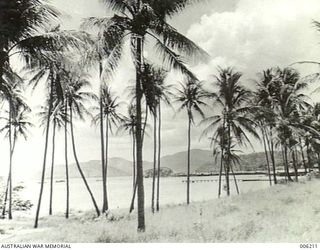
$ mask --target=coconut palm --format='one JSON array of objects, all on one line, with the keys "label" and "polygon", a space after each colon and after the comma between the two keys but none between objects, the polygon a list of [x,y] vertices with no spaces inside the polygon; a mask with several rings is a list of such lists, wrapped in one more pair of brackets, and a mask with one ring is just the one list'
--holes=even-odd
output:
[{"label": "coconut palm", "polygon": [[219,142],[221,153],[221,162],[219,180],[219,195],[220,197],[221,183],[221,177],[222,169],[224,169],[225,174],[227,195],[230,195],[230,185],[229,178],[230,172],[232,173],[234,164],[232,150],[234,147],[248,144],[251,145],[250,141],[247,134],[250,134],[259,139],[259,137],[255,129],[256,125],[251,116],[252,107],[250,105],[250,100],[253,94],[240,83],[241,73],[235,71],[231,68],[227,68],[225,69],[219,68],[213,84],[217,91],[210,94],[214,102],[214,107],[219,107],[221,113],[210,117],[203,120],[202,124],[207,124],[207,127],[202,134],[208,136],[213,134],[212,138]]},{"label": "coconut palm", "polygon": [[83,103],[89,100],[95,100],[97,96],[90,92],[86,92],[83,88],[91,86],[85,73],[81,73],[76,71],[72,72],[68,72],[65,79],[65,97],[67,101],[69,112],[71,139],[74,158],[76,162],[77,167],[80,174],[93,203],[95,209],[98,216],[100,215],[100,211],[97,205],[96,201],[82,170],[79,162],[76,150],[76,146],[74,132],[74,126],[73,122],[74,116],[84,121],[84,115],[89,114]]},{"label": "coconut palm", "polygon": [[275,132],[276,118],[277,120],[276,114],[274,111],[274,104],[272,97],[272,93],[274,90],[274,82],[276,82],[278,78],[276,74],[274,69],[268,69],[257,75],[259,79],[255,83],[258,87],[255,94],[254,102],[257,106],[254,112],[255,119],[261,131],[261,136],[265,151],[266,159],[267,160],[268,172],[270,172],[270,163],[272,163],[273,180],[274,184],[277,184],[276,172],[275,153],[275,138],[276,130]]},{"label": "coconut palm", "polygon": [[132,140],[132,149],[133,169],[132,174],[133,172],[133,178],[132,182],[133,186],[133,190],[134,192],[135,185],[135,181],[136,175],[135,170],[136,172],[135,162],[136,164],[135,156],[136,158],[135,149],[135,145],[136,147],[135,140],[135,133],[136,119],[135,112],[136,114],[135,107],[133,104],[129,104],[127,110],[127,115],[123,116],[122,117],[120,125],[119,125],[117,133],[124,132],[128,133],[131,136]]},{"label": "coconut palm", "polygon": [[28,114],[30,113],[30,109],[26,105],[22,105],[16,102],[11,102],[9,106],[8,117],[1,117],[2,120],[5,120],[5,126],[0,129],[0,132],[5,132],[5,136],[8,138],[10,147],[9,158],[9,171],[7,188],[5,196],[3,209],[2,213],[3,217],[5,214],[7,198],[7,195],[9,195],[8,213],[9,219],[12,219],[12,179],[13,157],[15,148],[17,140],[22,137],[27,141],[28,133],[28,128],[34,126],[27,120],[29,119]]},{"label": "coconut palm", "polygon": [[133,161],[132,168],[132,197],[129,211],[130,213],[133,211],[137,185],[136,184],[136,148],[135,137],[136,117],[136,113],[135,106],[131,103],[128,107],[127,111],[127,115],[123,116],[120,125],[119,125],[117,133],[123,132],[123,131],[128,133],[131,136],[132,140],[132,163]]},{"label": "coconut palm", "polygon": [[[194,1],[188,0],[167,1],[139,0],[128,1],[122,0],[117,1],[111,0],[102,0],[105,4],[118,14],[110,18],[90,18],[85,21],[85,26],[97,26],[104,36],[104,48],[109,51],[120,51],[126,38],[130,39],[131,52],[133,53],[134,62],[136,70],[136,99],[137,123],[136,127],[137,171],[138,193],[138,231],[145,231],[144,204],[143,170],[142,161],[142,153],[143,141],[141,115],[142,112],[141,107],[142,92],[141,83],[141,76],[144,54],[144,43],[146,36],[154,39],[158,51],[163,57],[165,62],[169,64],[172,68],[178,69],[187,74],[191,77],[195,78],[193,74],[189,71],[176,51],[181,52],[188,56],[193,55],[202,55],[206,54],[196,45],[184,36],[179,33],[170,25],[166,22],[165,18],[170,17],[184,9],[189,4]],[[112,64],[119,59],[118,55]],[[111,54],[120,54],[111,52]]]},{"label": "coconut palm", "polygon": [[[0,19],[0,91],[4,93],[8,92],[3,76],[3,72],[10,64],[10,60],[13,56],[18,55],[28,67],[36,67],[44,66],[48,68],[50,64],[60,60],[55,60],[51,52],[57,52],[54,54],[65,54],[67,50],[74,48],[79,48],[88,44],[88,35],[83,32],[78,32],[72,31],[68,32],[59,30],[59,27],[52,29],[52,26],[57,26],[59,13],[52,7],[38,0],[29,0],[23,1],[14,0],[1,2]],[[49,130],[49,119],[48,119],[44,151],[44,158],[39,197],[34,227],[37,227],[43,190],[43,185],[45,174],[46,159]],[[50,77],[53,83],[54,76],[51,71]],[[53,106],[49,104],[49,111]],[[87,39],[87,43],[82,41]],[[41,78],[44,76],[37,75]]]},{"label": "coconut palm", "polygon": [[[12,202],[12,158],[14,146],[14,134],[12,131],[13,126],[13,122],[17,115],[19,114],[18,111],[23,108],[28,109],[28,107],[23,98],[22,94],[23,88],[22,89],[23,79],[19,75],[12,70],[9,64],[6,64],[2,75],[2,80],[3,91],[0,91],[0,96],[1,100],[6,102],[8,105],[8,118],[7,123],[4,129],[8,129],[8,133],[7,136],[9,140],[9,153],[10,157],[9,166],[9,171],[6,189],[4,202],[7,203],[8,194],[9,192],[9,219],[12,219],[12,214],[11,210]],[[5,216],[5,212],[6,204],[4,206],[2,215]]]},{"label": "coconut palm", "polygon": [[277,81],[274,81],[273,86],[273,92],[271,93],[272,99],[274,103],[274,111],[277,115],[277,120],[276,127],[277,135],[283,154],[285,171],[287,175],[289,181],[292,181],[289,170],[289,164],[288,157],[289,151],[293,150],[293,146],[297,144],[296,130],[301,128],[297,121],[297,116],[299,116],[299,110],[306,109],[309,105],[306,97],[302,92],[307,86],[307,82],[300,81],[300,77],[299,73],[295,70],[291,68],[283,68],[285,69],[276,68],[275,73],[277,76]]},{"label": "coconut palm", "polygon": [[[40,190],[37,208],[35,222],[34,227],[37,228],[38,226],[38,221],[40,210],[42,198],[44,182],[46,166],[46,162],[48,145],[51,115],[54,105],[53,101],[55,96],[59,101],[63,100],[63,93],[59,74],[61,73],[61,65],[58,59],[53,59],[41,58],[43,59],[40,64],[36,65],[29,65],[33,72],[35,72],[34,76],[31,78],[30,82],[33,86],[33,88],[37,87],[37,86],[40,81],[44,81],[47,87],[49,97],[48,102],[48,112],[46,124],[45,142],[43,162],[41,180]],[[61,63],[61,56],[60,61]]]},{"label": "coconut palm", "polygon": [[[103,186],[103,202],[102,213],[106,212],[108,209],[107,186],[107,179],[108,159],[109,137],[109,131],[113,134],[112,128],[118,126],[122,119],[118,111],[120,107],[121,103],[118,96],[114,96],[114,94],[111,90],[111,88],[107,86],[103,86],[101,92],[101,96],[99,102],[99,107],[93,108],[100,111],[100,107],[102,107],[102,118],[100,112],[95,116],[94,116],[93,120],[95,124],[100,123],[105,123],[106,131],[101,134],[103,138],[105,134],[105,145],[103,145],[102,150],[105,146],[105,150],[102,151],[104,162],[102,170]],[[103,139],[102,142],[103,144]]]},{"label": "coconut palm", "polygon": [[191,157],[190,153],[191,147],[191,126],[195,124],[194,113],[198,113],[203,119],[205,116],[200,106],[206,106],[205,100],[209,94],[203,89],[203,83],[199,82],[200,81],[195,81],[187,77],[184,82],[180,84],[182,89],[177,89],[177,93],[175,98],[177,103],[179,103],[179,107],[178,112],[185,110],[187,111],[188,121],[188,145],[187,168],[187,204],[191,203],[190,202],[190,163]]},{"label": "coconut palm", "polygon": [[[145,63],[142,75],[142,79],[143,93],[148,107],[153,116],[154,144],[153,174],[152,185],[152,191],[151,208],[153,213],[155,209],[155,188],[156,176],[157,178],[156,201],[156,210],[159,211],[160,183],[160,168],[161,164],[160,160],[161,156],[161,101],[170,106],[170,99],[173,95],[170,91],[171,85],[165,85],[164,81],[167,75],[167,72],[150,64]],[[158,121],[158,130],[157,127],[157,119]]]},{"label": "coconut palm", "polygon": [[[63,103],[59,99],[55,93],[53,99],[53,108],[50,115],[50,119],[53,124],[52,127],[52,156],[51,160],[50,181],[50,187],[49,208],[49,215],[52,215],[53,195],[53,181],[54,175],[55,153],[55,142],[56,132],[57,130],[61,130],[64,126],[64,121],[67,119],[66,114]],[[42,126],[45,128],[46,123],[48,119],[48,108],[49,98],[47,98],[46,102],[47,106],[41,106],[41,110],[38,115],[40,116],[40,126]]]}]

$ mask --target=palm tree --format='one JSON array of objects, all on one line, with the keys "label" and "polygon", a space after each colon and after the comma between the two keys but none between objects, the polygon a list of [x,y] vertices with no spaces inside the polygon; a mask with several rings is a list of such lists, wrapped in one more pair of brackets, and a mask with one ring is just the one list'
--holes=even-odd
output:
[{"label": "palm tree", "polygon": [[28,114],[30,113],[30,109],[26,106],[20,104],[16,102],[11,102],[8,113],[8,118],[2,117],[0,118],[6,121],[6,125],[0,129],[0,132],[6,132],[6,136],[9,140],[10,149],[9,156],[10,157],[9,162],[9,171],[7,188],[5,196],[4,205],[2,213],[3,217],[5,214],[6,205],[7,199],[7,191],[9,194],[9,204],[8,213],[9,219],[12,219],[12,177],[13,157],[16,144],[19,137],[23,137],[27,141],[28,133],[28,128],[33,126],[28,120]]},{"label": "palm tree", "polygon": [[[22,89],[23,79],[12,70],[9,64],[6,64],[3,71],[2,80],[3,80],[2,85],[4,87],[2,91],[0,91],[0,98],[6,101],[8,105],[8,114],[7,123],[3,130],[7,129],[7,136],[9,140],[9,154],[10,158],[9,163],[9,172],[7,182],[7,187],[6,187],[3,211],[2,215],[5,216],[6,202],[7,202],[8,194],[9,192],[9,219],[12,219],[12,213],[11,209],[12,205],[12,160],[15,142],[16,138],[15,137],[17,124],[14,123],[16,118],[20,118],[20,109],[24,108],[25,110],[29,109],[22,96],[23,87]],[[11,129],[14,128],[14,131]]]},{"label": "palm tree", "polygon": [[297,117],[299,110],[305,109],[310,106],[306,100],[306,96],[302,92],[307,86],[306,82],[300,81],[300,77],[299,73],[295,70],[291,68],[283,68],[285,69],[276,68],[275,71],[278,80],[274,82],[273,86],[274,90],[272,93],[272,99],[275,104],[274,107],[274,111],[277,115],[277,120],[276,127],[279,143],[283,152],[284,163],[285,171],[287,175],[289,181],[293,181],[292,180],[289,170],[289,164],[288,157],[289,151],[293,150],[295,145],[297,145],[296,129],[300,129],[301,125],[297,121]]},{"label": "palm tree", "polygon": [[[250,100],[252,96],[251,92],[241,85],[240,80],[242,75],[240,72],[236,72],[231,68],[224,69],[220,68],[213,84],[215,88],[217,88],[216,92],[211,93],[211,97],[213,98],[215,107],[218,106],[221,111],[220,114],[204,119],[202,123],[208,124],[206,129],[204,130],[203,135],[208,135],[214,133],[212,137],[219,143],[221,153],[221,162],[219,180],[219,195],[220,197],[222,168],[225,173],[227,195],[230,195],[230,184],[229,180],[230,170],[233,174],[233,167],[238,160],[235,161],[235,154],[231,152],[237,146],[246,145],[247,142],[251,145],[250,141],[247,135],[248,132],[255,137],[260,138],[255,130],[256,125],[251,116],[252,107],[250,105]],[[235,183],[237,188],[236,180],[234,176]]]},{"label": "palm tree", "polygon": [[180,103],[180,108],[179,106],[178,112],[185,109],[187,111],[188,121],[188,145],[187,168],[187,204],[191,203],[190,202],[190,162],[191,154],[190,156],[191,144],[191,127],[194,123],[194,112],[199,114],[204,118],[204,114],[201,107],[207,104],[204,102],[208,95],[206,91],[203,89],[203,85],[200,81],[195,81],[187,77],[184,82],[180,84],[182,88],[177,90],[176,98],[176,102]]},{"label": "palm tree", "polygon": [[45,81],[48,87],[49,99],[48,108],[48,112],[46,124],[45,142],[43,162],[41,178],[40,192],[38,202],[34,227],[37,228],[42,198],[44,183],[46,164],[47,153],[49,136],[50,125],[51,115],[53,108],[53,103],[55,93],[59,101],[63,99],[62,88],[59,74],[61,65],[58,63],[58,59],[55,60],[43,58],[44,60],[36,68],[33,64],[29,66],[35,71],[39,71],[32,77],[29,84],[33,84],[35,88],[41,80]]},{"label": "palm tree", "polygon": [[[157,176],[156,202],[156,210],[159,211],[160,185],[160,176],[161,170],[160,168],[161,164],[160,160],[161,156],[161,101],[170,106],[170,99],[173,95],[170,91],[171,85],[165,85],[164,81],[167,75],[166,71],[160,68],[158,68],[150,64],[145,63],[142,75],[142,79],[143,93],[148,107],[154,118],[153,122],[154,132],[154,156],[153,163],[152,196],[151,203],[152,213],[155,209],[155,180]],[[158,130],[157,127],[157,119],[158,121]]]},{"label": "palm tree", "polygon": [[[5,94],[9,91],[3,78],[3,73],[10,63],[10,59],[15,55],[20,55],[24,62],[28,67],[41,66],[47,67],[54,62],[60,60],[55,60],[51,53],[56,51],[56,54],[65,54],[67,50],[74,48],[79,48],[84,46],[89,43],[88,35],[83,32],[76,32],[72,31],[68,32],[58,30],[59,26],[53,30],[52,27],[58,21],[59,13],[53,8],[39,0],[29,0],[23,1],[17,0],[1,2],[0,19],[0,91]],[[35,222],[35,227],[37,227],[43,190],[43,185],[45,174],[46,159],[49,130],[49,120],[48,118],[44,152],[44,159],[40,190]],[[55,82],[52,70],[50,74],[51,83]],[[51,103],[49,106],[49,112],[52,107]]]},{"label": "palm tree", "polygon": [[[254,82],[258,87],[255,92],[255,96],[254,101],[257,106],[255,110],[254,109],[255,120],[258,121],[258,125],[261,129],[262,139],[264,145],[267,162],[270,160],[272,164],[273,180],[274,184],[277,184],[276,171],[275,154],[275,140],[274,136],[276,133],[275,129],[277,116],[274,110],[274,104],[272,97],[272,93],[274,90],[274,82],[277,81],[277,76],[275,73],[274,69],[268,69],[257,75],[260,79]],[[268,167],[268,172],[271,165],[267,163]]]},{"label": "palm tree", "polygon": [[[51,117],[49,118],[53,124],[52,129],[52,156],[51,161],[50,182],[50,187],[49,208],[49,215],[52,215],[53,195],[53,182],[54,174],[55,152],[55,143],[56,131],[61,129],[64,125],[64,121],[67,119],[66,116],[66,112],[65,112],[63,103],[59,99],[56,94],[54,94],[53,103],[53,108],[50,115]],[[41,117],[40,125],[44,127],[45,127],[46,123],[48,119],[48,107],[49,99],[47,99],[46,102],[47,105],[40,108],[43,109],[39,112],[39,116]]]},{"label": "palm tree", "polygon": [[90,84],[85,74],[76,71],[68,73],[66,78],[65,93],[65,97],[67,101],[69,112],[70,122],[71,140],[74,158],[79,172],[90,196],[97,214],[97,216],[100,216],[100,212],[93,194],[85,177],[80,165],[76,151],[76,146],[74,133],[73,116],[74,114],[83,121],[84,119],[84,115],[89,113],[88,112],[85,107],[84,102],[91,99],[95,100],[96,96],[90,92],[83,91],[83,88],[90,86]]},{"label": "palm tree", "polygon": [[135,135],[136,117],[136,113],[135,106],[131,103],[128,107],[127,111],[127,115],[122,117],[120,125],[119,125],[117,133],[124,131],[128,133],[131,136],[132,140],[132,157],[133,161],[132,170],[132,183],[133,187],[132,198],[129,211],[130,213],[133,211],[137,185],[136,184],[136,150]]},{"label": "palm tree", "polygon": [[142,132],[141,107],[142,94],[141,81],[141,76],[144,54],[144,41],[147,36],[155,40],[156,46],[158,50],[163,57],[165,62],[174,68],[180,70],[191,77],[195,78],[182,61],[182,59],[175,51],[183,52],[187,55],[204,55],[205,53],[191,41],[179,33],[170,25],[165,20],[166,17],[170,17],[184,9],[189,4],[194,1],[188,0],[167,1],[139,0],[128,1],[122,0],[117,1],[113,0],[103,0],[104,3],[117,13],[112,18],[96,18],[94,17],[87,19],[84,26],[94,26],[98,27],[103,36],[105,50],[111,51],[110,55],[117,55],[112,57],[111,63],[114,67],[119,60],[124,41],[127,37],[130,39],[131,49],[133,54],[136,71],[136,110],[137,114],[136,137],[137,172],[138,194],[138,231],[145,231],[144,202],[144,196],[142,156],[143,138]]},{"label": "palm tree", "polygon": [[103,123],[105,119],[106,129],[105,133],[102,131],[102,138],[105,134],[105,145],[104,144],[102,139],[102,149],[105,147],[105,152],[103,149],[102,151],[102,155],[104,162],[102,170],[103,188],[103,202],[102,213],[104,213],[108,210],[107,187],[107,175],[108,163],[109,133],[109,129],[112,134],[112,131],[113,126],[118,126],[122,119],[118,111],[121,104],[119,101],[119,97],[114,95],[111,90],[111,88],[107,86],[103,86],[101,92],[101,96],[99,102],[99,107],[93,108],[99,111],[102,106],[102,118],[100,112],[93,118],[95,124],[99,123]]}]

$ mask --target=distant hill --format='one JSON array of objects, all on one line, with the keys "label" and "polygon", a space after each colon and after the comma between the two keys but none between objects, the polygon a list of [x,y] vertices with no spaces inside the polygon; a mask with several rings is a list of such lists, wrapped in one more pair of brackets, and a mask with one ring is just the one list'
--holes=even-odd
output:
[{"label": "distant hill", "polygon": [[[220,167],[220,159],[215,162],[212,155],[212,152],[208,150],[193,149],[191,152],[191,173],[203,173],[218,172]],[[253,153],[244,155],[240,155],[241,163],[242,164],[234,169],[240,171],[245,171],[266,170],[266,165],[267,165],[264,152],[257,153]],[[165,167],[172,169],[174,173],[186,173],[187,169],[187,151],[181,152],[175,154],[162,157],[161,164],[164,168]],[[278,164],[282,162],[280,153],[276,152],[275,159]]]},{"label": "distant hill", "polygon": [[[207,150],[193,149],[191,152],[191,174],[217,172],[219,171],[220,161],[214,162],[211,151]],[[161,157],[161,164],[162,168],[167,168],[171,170],[176,174],[186,174],[187,170],[187,152],[185,151]],[[255,171],[259,170],[266,171],[266,161],[264,152],[259,153],[253,153],[245,155],[240,155],[241,165],[234,169],[237,171]],[[110,158],[108,164],[108,177],[125,176],[132,176],[132,162],[122,158]],[[86,177],[101,177],[101,164],[100,160],[94,160],[80,163]],[[65,179],[65,165],[56,165],[54,175],[55,179]],[[79,178],[80,176],[75,163],[69,165],[69,174],[70,178]],[[154,167],[151,162],[144,161],[144,169],[145,173]],[[276,162],[281,165],[282,162],[280,153],[276,152]],[[46,177],[49,178],[50,171],[47,171]],[[35,175],[40,177],[40,172]]]},{"label": "distant hill", "polygon": [[[108,162],[108,176],[111,177],[128,176],[132,176],[132,162],[122,158],[116,157],[114,158],[110,158]],[[80,165],[86,177],[90,178],[95,177],[101,177],[101,160],[92,160],[87,162],[81,162]],[[65,164],[55,166],[54,173],[54,179],[65,179]],[[81,177],[75,163],[71,163],[73,164],[69,164],[69,174],[70,178],[79,178]],[[151,168],[152,163],[148,162],[144,162],[145,169]],[[46,171],[46,178],[49,178],[50,171]],[[40,177],[40,172],[36,174]]]},{"label": "distant hill", "polygon": [[[131,162],[121,158],[110,158],[109,161],[108,172],[108,176],[112,177],[119,176],[130,176],[132,173],[132,164]],[[91,160],[93,161],[84,162],[80,163],[82,169],[86,177],[100,177],[101,175],[101,161],[97,160]],[[61,179],[65,178],[65,165],[56,165],[54,171],[54,177],[57,179]],[[73,163],[69,165],[69,174],[70,178],[79,178],[80,176],[77,167],[75,163]],[[49,176],[49,171],[47,171],[47,179]]]},{"label": "distant hill", "polygon": [[[163,156],[161,159],[161,165],[168,168],[173,170],[174,173],[186,173],[187,159],[187,151],[183,152],[181,152],[171,155]],[[195,149],[191,150],[191,164],[190,162],[191,169],[191,173],[195,173],[196,172],[198,168],[202,167],[203,165],[207,165],[212,167],[212,154],[211,152],[207,150],[206,150]]]}]

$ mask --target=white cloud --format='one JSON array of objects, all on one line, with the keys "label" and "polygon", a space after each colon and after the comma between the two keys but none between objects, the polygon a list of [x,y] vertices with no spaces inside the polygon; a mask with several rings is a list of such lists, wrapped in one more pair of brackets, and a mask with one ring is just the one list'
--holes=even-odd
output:
[{"label": "white cloud", "polygon": [[214,13],[210,15],[204,15],[199,23],[192,25],[188,32],[188,37],[199,44],[211,54],[213,60],[207,64],[198,65],[195,69],[201,78],[206,78],[209,72],[213,72],[216,66],[222,64],[222,66],[234,66],[245,73],[245,78],[253,78],[257,72],[272,66],[287,66],[294,62],[308,59],[316,60],[320,58],[320,49],[318,45],[320,38],[312,24],[312,20],[318,18],[318,14],[320,10],[320,2],[316,0],[311,0],[307,3],[299,0],[262,0],[256,1],[244,0],[240,0],[235,11],[231,12]]}]

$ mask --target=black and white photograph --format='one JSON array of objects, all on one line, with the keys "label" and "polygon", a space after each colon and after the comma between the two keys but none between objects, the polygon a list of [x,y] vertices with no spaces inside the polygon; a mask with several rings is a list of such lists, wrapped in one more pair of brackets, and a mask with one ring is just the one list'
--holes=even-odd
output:
[{"label": "black and white photograph", "polygon": [[[220,246],[237,243],[293,243],[294,249],[317,248],[320,238],[320,0],[0,0],[0,248],[79,248],[71,244],[86,243],[105,249],[112,243],[225,243]],[[212,249],[219,246],[211,244]]]}]

